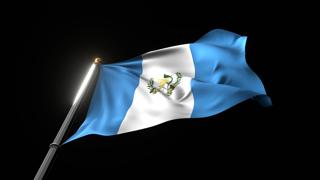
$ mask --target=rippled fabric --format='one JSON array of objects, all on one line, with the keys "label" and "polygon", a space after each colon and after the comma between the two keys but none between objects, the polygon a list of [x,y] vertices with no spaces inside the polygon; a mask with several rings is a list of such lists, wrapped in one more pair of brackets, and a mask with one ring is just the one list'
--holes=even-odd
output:
[{"label": "rippled fabric", "polygon": [[[259,101],[266,106],[271,105],[271,101],[267,95],[263,85],[259,78],[249,67],[246,62],[245,53],[246,37],[230,32],[219,29],[211,31],[194,43],[175,46],[146,53],[141,56],[120,63],[101,65],[100,72],[94,94],[85,120],[77,132],[65,142],[69,142],[75,139],[91,134],[95,134],[107,136],[119,134],[138,130],[154,126],[170,120],[185,118],[195,118],[212,116],[225,110],[247,99],[252,98]],[[177,74],[181,75],[181,79],[173,84],[172,80]],[[157,89],[152,85],[157,85]]]}]

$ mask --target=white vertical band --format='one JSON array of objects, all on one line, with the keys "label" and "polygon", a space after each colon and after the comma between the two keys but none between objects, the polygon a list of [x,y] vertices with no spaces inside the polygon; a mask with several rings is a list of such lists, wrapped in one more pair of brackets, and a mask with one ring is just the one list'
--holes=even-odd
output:
[{"label": "white vertical band", "polygon": [[[191,80],[195,75],[195,69],[189,44],[181,45],[158,50],[147,53],[142,56],[143,60],[142,65],[142,75],[141,75],[138,87],[136,88],[132,104],[127,113],[119,129],[118,134],[141,129],[157,125],[173,119],[186,118],[190,118],[193,109],[194,101],[191,89]],[[182,74],[181,82],[173,91],[172,95],[168,96],[164,93],[159,92],[155,94],[148,93],[150,91],[147,87],[148,80],[151,78],[163,77],[164,73],[171,75],[178,72]]]}]

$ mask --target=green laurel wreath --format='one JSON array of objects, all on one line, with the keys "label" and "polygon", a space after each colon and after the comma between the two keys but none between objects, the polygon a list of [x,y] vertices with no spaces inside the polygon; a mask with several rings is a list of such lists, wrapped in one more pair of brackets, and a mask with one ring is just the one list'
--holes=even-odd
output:
[{"label": "green laurel wreath", "polygon": [[[169,78],[171,79],[167,84],[166,90],[167,89],[166,95],[169,96],[171,95],[173,91],[178,85],[179,84],[180,84],[182,78],[182,74],[180,72],[176,72],[175,75],[177,76],[177,80],[173,83],[172,84],[173,78],[173,77],[169,75],[165,74],[164,75],[163,77],[165,78]],[[155,94],[160,91],[161,91],[161,89],[153,86],[154,84],[154,80],[152,77],[148,82],[147,86],[150,91],[149,93],[154,94]]]}]

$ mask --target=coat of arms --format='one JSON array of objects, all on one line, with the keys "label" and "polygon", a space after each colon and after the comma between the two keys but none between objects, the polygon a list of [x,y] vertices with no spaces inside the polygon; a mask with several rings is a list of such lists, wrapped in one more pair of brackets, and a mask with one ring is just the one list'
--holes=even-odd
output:
[{"label": "coat of arms", "polygon": [[148,81],[148,85],[147,86],[150,91],[151,94],[155,94],[160,91],[167,95],[168,96],[170,96],[175,88],[180,84],[182,78],[182,74],[178,72],[175,72],[177,73],[171,75],[165,74],[164,73],[163,78],[156,79],[152,78]]}]

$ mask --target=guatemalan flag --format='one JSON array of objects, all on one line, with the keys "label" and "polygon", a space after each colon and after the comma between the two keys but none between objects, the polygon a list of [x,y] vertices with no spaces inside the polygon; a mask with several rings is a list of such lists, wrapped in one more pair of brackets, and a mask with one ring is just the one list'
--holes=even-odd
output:
[{"label": "guatemalan flag", "polygon": [[211,31],[194,43],[175,46],[149,52],[135,58],[118,63],[101,65],[100,71],[95,89],[85,121],[74,135],[69,138],[66,143],[87,135],[93,134],[109,136],[134,131],[154,126],[170,120],[185,118],[196,118],[212,116],[225,110],[241,102],[251,98],[262,100],[265,105],[271,105],[270,99],[266,96],[266,92],[262,83],[258,76],[250,69],[245,60],[245,53],[246,37],[224,30],[219,29]]}]

